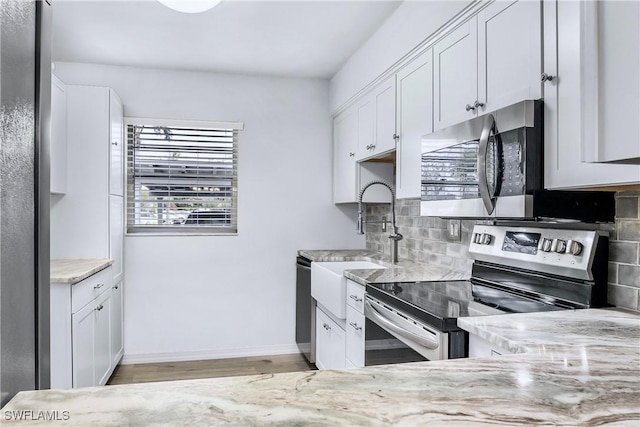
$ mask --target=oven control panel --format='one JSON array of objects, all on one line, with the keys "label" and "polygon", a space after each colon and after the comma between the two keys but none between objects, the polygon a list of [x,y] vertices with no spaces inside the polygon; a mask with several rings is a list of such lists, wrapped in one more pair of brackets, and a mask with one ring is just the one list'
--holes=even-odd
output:
[{"label": "oven control panel", "polygon": [[511,226],[476,225],[471,236],[469,251],[474,259],[555,274],[589,279],[591,263],[595,254],[595,250],[602,232],[591,230],[578,230]]}]

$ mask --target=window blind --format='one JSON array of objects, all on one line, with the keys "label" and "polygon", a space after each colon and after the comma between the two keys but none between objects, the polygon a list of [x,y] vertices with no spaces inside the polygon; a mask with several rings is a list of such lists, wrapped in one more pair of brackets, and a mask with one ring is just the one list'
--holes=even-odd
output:
[{"label": "window blind", "polygon": [[186,126],[182,124],[170,125],[164,121],[159,124],[144,120],[127,120],[127,229],[128,233],[147,232],[237,233],[237,151],[238,129],[230,126],[212,127]]}]

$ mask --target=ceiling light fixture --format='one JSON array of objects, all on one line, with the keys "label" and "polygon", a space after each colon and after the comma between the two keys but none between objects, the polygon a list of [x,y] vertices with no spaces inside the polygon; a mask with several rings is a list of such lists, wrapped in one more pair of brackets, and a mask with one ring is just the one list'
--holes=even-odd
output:
[{"label": "ceiling light fixture", "polygon": [[221,0],[158,0],[158,2],[171,9],[184,13],[199,13],[204,12],[213,8],[220,3]]}]

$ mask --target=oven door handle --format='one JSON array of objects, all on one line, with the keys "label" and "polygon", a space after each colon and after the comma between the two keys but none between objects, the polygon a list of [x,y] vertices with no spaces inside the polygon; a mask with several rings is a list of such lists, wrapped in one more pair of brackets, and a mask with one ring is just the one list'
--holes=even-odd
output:
[{"label": "oven door handle", "polygon": [[430,350],[436,350],[439,346],[439,342],[434,340],[430,340],[425,337],[415,334],[397,325],[383,313],[379,311],[367,300],[365,303],[365,316],[373,321],[380,326],[388,330],[388,332],[397,334]]}]

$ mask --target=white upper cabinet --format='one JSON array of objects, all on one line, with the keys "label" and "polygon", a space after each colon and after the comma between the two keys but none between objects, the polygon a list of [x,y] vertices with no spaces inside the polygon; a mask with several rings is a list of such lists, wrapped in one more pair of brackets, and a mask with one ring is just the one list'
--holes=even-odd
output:
[{"label": "white upper cabinet", "polygon": [[51,114],[51,144],[50,167],[50,192],[54,194],[65,194],[67,190],[67,104],[66,85],[60,80],[56,76],[52,75]]},{"label": "white upper cabinet", "polygon": [[476,116],[474,104],[477,99],[477,53],[478,49],[477,42],[477,18],[473,17],[433,46],[434,64],[434,131]]},{"label": "white upper cabinet", "polygon": [[124,137],[123,112],[123,106],[121,100],[111,88],[110,93],[110,151],[110,194],[124,196]]},{"label": "white upper cabinet", "polygon": [[541,1],[520,0],[518,1],[501,1],[493,3],[478,14],[478,102],[484,104],[481,112],[490,112],[526,99],[538,99],[542,97],[541,72],[542,68]]},{"label": "white upper cabinet", "polygon": [[[365,135],[373,133],[374,123],[370,121],[369,112],[373,110],[373,103],[360,102],[354,105],[336,117],[334,123],[334,203],[353,203],[358,201],[359,192],[361,187],[371,181],[378,180],[383,180],[391,183],[393,179],[393,164],[378,162],[356,162],[356,154],[359,142],[367,140]],[[389,192],[383,186],[375,186],[366,192],[364,201],[372,203],[377,202],[390,202]],[[365,129],[372,130],[368,134]]]},{"label": "white upper cabinet", "polygon": [[538,99],[542,96],[541,73],[541,3],[537,1],[518,0],[494,2],[434,45],[434,126],[436,130],[464,121],[477,115],[492,111],[526,99]]},{"label": "white upper cabinet", "polygon": [[356,160],[361,160],[376,157],[382,154],[395,150],[396,108],[396,96],[395,75],[384,81],[363,97],[361,101],[357,103],[358,117],[358,148]]},{"label": "white upper cabinet", "polygon": [[[585,8],[590,6],[591,2],[579,2],[550,0],[544,2],[544,72],[553,79],[545,82],[544,88],[545,98],[545,187],[551,189],[597,187],[614,185],[637,184],[640,180],[640,165],[630,165],[590,163],[585,161],[585,141],[593,140],[595,131],[594,120],[601,124],[603,116],[616,121],[615,114],[601,112],[603,106],[608,104],[598,104],[597,90],[591,84],[597,81],[591,73],[595,70],[587,64],[594,65],[593,52],[589,53],[589,37],[594,34],[593,21],[589,22]],[[622,140],[598,141],[609,144],[619,144],[628,141],[637,143],[637,132],[636,141],[621,136]],[[626,123],[631,129],[639,124],[637,118],[633,124]],[[635,90],[636,103],[638,86],[628,82]],[[613,111],[619,111],[618,107],[612,105]],[[593,109],[594,105],[601,108]],[[599,49],[605,49],[606,45]]]},{"label": "white upper cabinet", "polygon": [[396,73],[396,118],[398,138],[396,152],[396,198],[415,198],[421,196],[421,136],[433,132],[433,50],[428,49]]},{"label": "white upper cabinet", "polygon": [[587,21],[584,25],[596,25],[597,29],[586,33],[586,66],[596,72],[585,77],[584,90],[594,95],[592,101],[587,104],[583,104],[583,108],[593,107],[582,119],[591,119],[586,121],[583,160],[590,162],[633,162],[640,165],[640,1],[601,1],[585,3],[583,16]]},{"label": "white upper cabinet", "polygon": [[354,202],[356,188],[356,162],[355,157],[357,149],[358,137],[358,113],[357,108],[353,108],[346,111],[334,119],[334,203]]}]

